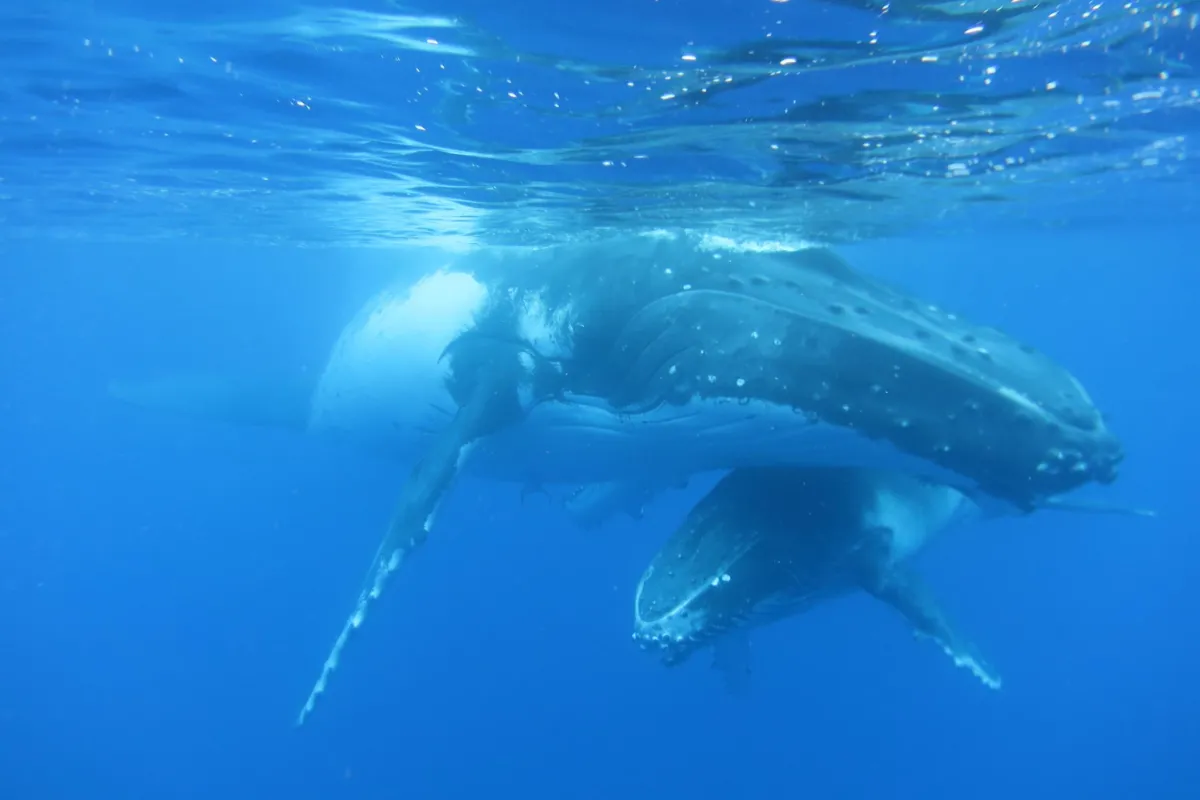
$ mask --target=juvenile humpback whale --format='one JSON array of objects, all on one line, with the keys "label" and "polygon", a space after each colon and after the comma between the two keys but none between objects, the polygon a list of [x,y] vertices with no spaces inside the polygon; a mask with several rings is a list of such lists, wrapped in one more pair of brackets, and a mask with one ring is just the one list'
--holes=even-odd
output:
[{"label": "juvenile humpback whale", "polygon": [[973,325],[860,274],[825,249],[772,253],[712,247],[692,235],[631,236],[517,252],[483,251],[371,303],[343,333],[306,403],[280,404],[276,392],[256,389],[243,395],[217,380],[118,386],[118,393],[133,401],[262,422],[276,403],[289,411],[281,421],[309,431],[345,435],[417,460],[352,611],[299,717],[302,723],[324,690],[349,638],[392,573],[427,538],[435,511],[461,472],[528,485],[617,483],[591,496],[618,507],[614,499],[638,497],[637,487],[666,487],[699,472],[774,465],[874,467],[924,476],[1017,510],[1033,510],[1088,482],[1112,482],[1122,449],[1075,378],[1050,359],[995,330]]},{"label": "juvenile humpback whale", "polygon": [[729,473],[693,509],[649,564],[636,589],[634,639],[645,648],[659,653],[667,665],[679,664],[705,645],[720,648],[730,640],[744,647],[746,631],[808,610],[825,601],[853,591],[865,591],[899,612],[916,633],[933,640],[960,666],[967,668],[989,687],[1000,688],[1000,676],[955,631],[908,562],[940,532],[984,513],[967,495],[957,489],[905,473],[848,468],[783,468],[742,468]]}]

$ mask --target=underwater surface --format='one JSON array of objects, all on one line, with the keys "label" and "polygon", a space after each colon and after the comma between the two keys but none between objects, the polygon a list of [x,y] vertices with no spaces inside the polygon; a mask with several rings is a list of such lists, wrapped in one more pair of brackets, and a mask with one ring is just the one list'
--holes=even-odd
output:
[{"label": "underwater surface", "polygon": [[[861,0],[614,0],[608,3],[346,3],[17,0],[0,9],[0,629],[0,798],[461,798],[958,797],[1196,798],[1200,792],[1200,561],[1193,476],[1200,438],[1197,338],[1199,3]],[[975,521],[939,539],[913,561],[951,619],[1004,680],[987,687],[863,591],[752,630],[735,691],[727,664],[705,652],[670,668],[632,641],[635,595],[647,566],[713,483],[667,474],[652,496],[585,526],[572,514],[570,485],[463,474],[439,506],[427,543],[398,569],[347,649],[310,719],[294,724],[400,499],[446,425],[407,362],[367,357],[362,375],[382,375],[426,417],[356,441],[301,430],[308,388],[324,374],[346,327],[381,319],[381,341],[455,327],[472,283],[377,318],[363,311],[381,293],[457,269],[512,283],[567,279],[538,271],[538,247],[593,248],[679,233],[704,241],[678,273],[743,259],[773,267],[828,246],[852,269],[934,307],[946,331],[965,319],[1030,344],[1077,379],[1124,450],[1114,482],[1088,481],[1072,497],[1110,514],[1044,509]],[[155,409],[134,382],[168,374],[239,376],[270,388],[242,407],[203,381]],[[657,260],[586,260],[572,309],[598,298],[604,275],[665,278]],[[703,425],[662,440],[626,437],[648,466],[712,440]],[[702,321],[746,333],[756,307],[740,300]],[[766,283],[760,297],[785,309],[759,327],[805,316]],[[521,467],[520,427],[494,459]],[[587,470],[599,457],[583,448],[554,466]],[[565,440],[528,436],[530,451]],[[399,458],[392,439],[417,442]]]}]

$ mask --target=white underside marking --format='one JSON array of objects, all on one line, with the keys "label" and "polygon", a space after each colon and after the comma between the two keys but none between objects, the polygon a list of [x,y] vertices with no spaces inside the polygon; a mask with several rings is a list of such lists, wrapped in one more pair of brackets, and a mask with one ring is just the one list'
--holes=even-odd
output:
[{"label": "white underside marking", "polygon": [[541,355],[550,359],[562,359],[569,358],[572,351],[571,333],[574,322],[574,312],[569,304],[552,308],[547,306],[541,292],[528,292],[518,299],[517,336]]},{"label": "white underside marking", "polygon": [[410,286],[391,287],[373,298],[345,328],[335,346],[312,400],[309,427],[311,431],[351,437],[379,446],[383,442],[407,458],[422,447],[422,428],[447,422],[433,408],[453,409],[453,404],[445,386],[448,363],[437,361],[451,341],[474,322],[475,316],[487,301],[487,288],[468,273],[439,271],[424,277]]},{"label": "white underside marking", "polygon": [[948,486],[932,485],[916,479],[910,475],[898,474],[889,475],[878,489],[872,506],[864,509],[863,528],[886,528],[892,532],[892,547],[889,557],[893,563],[905,562],[924,549],[934,537],[952,525],[980,515],[978,506],[960,492]]}]

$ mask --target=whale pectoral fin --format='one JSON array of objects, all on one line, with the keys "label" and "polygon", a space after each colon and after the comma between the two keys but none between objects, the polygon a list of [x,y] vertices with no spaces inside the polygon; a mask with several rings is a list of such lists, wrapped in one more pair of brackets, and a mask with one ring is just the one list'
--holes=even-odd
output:
[{"label": "whale pectoral fin", "polygon": [[713,644],[712,668],[720,673],[725,690],[731,695],[742,696],[748,693],[750,689],[753,670],[751,638],[749,632],[743,629],[735,629],[725,634]]},{"label": "whale pectoral fin", "polygon": [[470,400],[460,408],[449,426],[436,436],[431,446],[411,472],[401,491],[396,510],[364,580],[353,611],[345,622],[297,719],[297,726],[302,725],[314,709],[318,697],[323,694],[352,633],[360,627],[370,606],[381,594],[388,579],[426,540],[437,508],[453,483],[470,447],[474,442],[510,422],[511,407],[503,402],[505,394],[494,381],[480,381]]},{"label": "whale pectoral fin", "polygon": [[183,417],[235,424],[284,428],[303,430],[307,425],[310,401],[314,382],[306,376],[273,379],[249,378],[203,373],[173,373],[142,380],[110,381],[107,388],[109,396],[122,402],[145,409],[164,412]]},{"label": "whale pectoral fin", "polygon": [[1157,511],[1152,509],[1142,509],[1112,504],[1101,501],[1094,501],[1082,499],[1073,500],[1059,497],[1051,497],[1037,503],[1037,507],[1044,510],[1056,510],[1080,513],[1109,514],[1152,518],[1157,517]]},{"label": "whale pectoral fin", "polygon": [[595,528],[622,513],[635,520],[643,519],[646,508],[669,483],[665,481],[661,483],[636,479],[584,484],[577,487],[563,500],[564,510],[576,525],[585,529]]},{"label": "whale pectoral fin", "polygon": [[967,668],[989,688],[997,689],[1001,688],[1001,679],[997,672],[978,654],[974,646],[956,633],[919,575],[904,566],[891,566],[864,580],[863,588],[878,599],[888,604],[906,618],[916,634],[934,640],[958,667]]}]

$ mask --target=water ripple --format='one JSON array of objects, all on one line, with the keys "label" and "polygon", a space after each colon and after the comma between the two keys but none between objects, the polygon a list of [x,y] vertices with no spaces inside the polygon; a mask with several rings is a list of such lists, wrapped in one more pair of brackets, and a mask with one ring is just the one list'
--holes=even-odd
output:
[{"label": "water ripple", "polygon": [[837,242],[941,226],[1110,223],[1114,210],[1097,201],[1118,186],[1146,201],[1124,210],[1127,221],[1195,216],[1197,112],[1200,94],[1195,68],[1198,2],[810,0],[723,3],[721,18],[699,22],[682,9],[654,7],[636,27],[619,1],[609,10],[526,2],[500,17],[495,6],[439,3],[435,14],[382,2],[339,6],[215,7],[187,14],[129,2],[123,15],[96,15],[88,4],[12,3],[0,15],[0,218],[9,234],[202,236],[301,243],[528,242],[583,235],[613,226],[705,228],[751,238],[790,237]]}]

